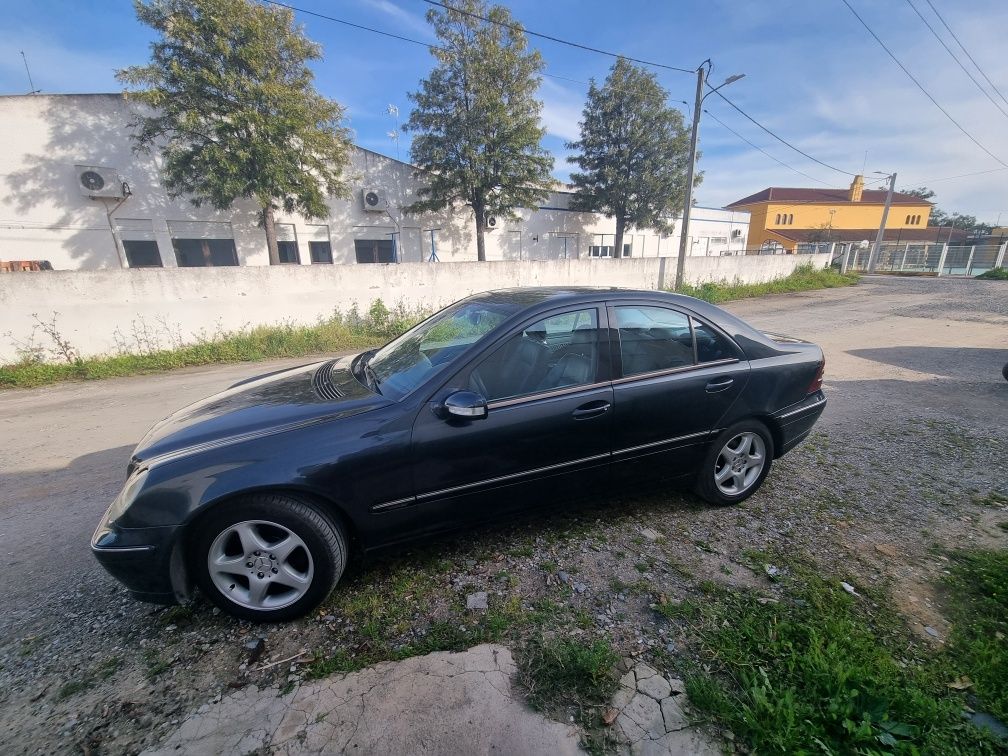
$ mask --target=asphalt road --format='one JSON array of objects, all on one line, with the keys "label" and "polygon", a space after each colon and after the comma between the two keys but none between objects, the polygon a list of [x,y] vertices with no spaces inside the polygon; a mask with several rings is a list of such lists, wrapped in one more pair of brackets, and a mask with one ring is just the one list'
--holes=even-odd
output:
[{"label": "asphalt road", "polygon": [[[81,592],[93,595],[108,592],[108,580],[89,553],[88,540],[102,513],[123,482],[128,454],[149,426],[176,409],[246,377],[311,360],[301,359],[182,370],[162,375],[60,385],[39,389],[0,392],[0,553],[3,557],[4,612],[0,616],[0,630],[15,628],[23,634],[38,625],[60,622],[67,609],[65,596]],[[1008,284],[968,280],[875,277],[855,287],[737,302],[726,307],[760,328],[810,339],[822,345],[827,355],[826,390],[831,400],[822,422],[834,421],[867,402],[897,411],[904,403],[985,420],[994,428],[1008,428],[1008,384],[1001,377],[1001,368],[1008,360]]]}]

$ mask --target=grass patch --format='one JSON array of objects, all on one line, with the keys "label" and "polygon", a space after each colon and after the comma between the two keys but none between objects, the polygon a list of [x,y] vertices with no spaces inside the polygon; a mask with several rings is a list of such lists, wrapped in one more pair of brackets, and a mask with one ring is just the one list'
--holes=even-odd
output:
[{"label": "grass patch", "polygon": [[686,634],[699,639],[700,660],[686,677],[687,693],[695,706],[727,725],[755,753],[996,753],[999,747],[992,738],[963,720],[964,695],[948,690],[947,683],[962,674],[974,675],[972,663],[960,667],[948,654],[932,651],[915,642],[898,617],[870,596],[855,599],[838,585],[799,567],[790,564],[786,600],[761,603],[753,593],[723,590],[698,600],[660,606],[662,614],[688,627]]},{"label": "grass patch", "polygon": [[1008,724],[1008,552],[1001,550],[971,550],[950,553],[951,575],[945,580],[951,589],[949,601],[952,626],[947,646],[958,671],[971,679],[978,704],[974,706],[993,715]]},{"label": "grass patch", "polygon": [[58,691],[56,697],[57,701],[62,701],[87,690],[92,687],[93,681],[89,678],[81,678],[83,679],[73,680],[64,684]]},{"label": "grass patch", "polygon": [[[399,335],[421,319],[424,314],[399,307],[390,310],[377,299],[365,314],[360,314],[353,310],[347,315],[338,314],[312,325],[280,324],[198,336],[195,344],[185,344],[163,324],[155,329],[144,324],[140,330],[134,321],[133,336],[128,340],[123,336],[119,344],[119,355],[83,359],[59,332],[55,316],[49,323],[36,318],[41,337],[36,333],[17,345],[22,358],[18,363],[0,366],[0,388],[28,388],[70,380],[93,380],[161,372],[192,366],[306,356],[372,347]],[[52,346],[41,346],[37,338],[48,339]],[[175,346],[161,348],[165,341]]]},{"label": "grass patch", "polygon": [[746,284],[737,282],[708,282],[700,285],[684,284],[679,293],[683,294],[716,304],[739,299],[828,288],[833,288],[853,285],[858,282],[859,276],[851,274],[845,275],[832,268],[818,269],[809,265],[799,267],[786,277],[765,283],[755,284]]},{"label": "grass patch", "polygon": [[1008,281],[1008,269],[1002,268],[993,268],[979,275],[975,276],[975,278],[983,280],[993,280]]},{"label": "grass patch", "polygon": [[523,682],[527,688],[529,702],[539,710],[549,707],[574,705],[580,708],[601,706],[607,703],[616,689],[617,681],[615,670],[619,657],[607,640],[600,639],[588,641],[570,638],[553,638],[534,641],[527,650],[523,666]]}]

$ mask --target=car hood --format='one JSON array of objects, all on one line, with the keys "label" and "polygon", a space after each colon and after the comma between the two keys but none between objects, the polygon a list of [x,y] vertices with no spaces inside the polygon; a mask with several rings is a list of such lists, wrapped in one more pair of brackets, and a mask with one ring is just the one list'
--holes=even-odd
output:
[{"label": "car hood", "polygon": [[358,414],[388,404],[389,400],[371,391],[356,379],[350,369],[354,356],[314,363],[263,375],[234,384],[229,389],[185,407],[170,415],[150,429],[135,450],[130,465],[131,472],[142,462],[157,457],[234,443],[265,435],[294,429],[305,425]]}]

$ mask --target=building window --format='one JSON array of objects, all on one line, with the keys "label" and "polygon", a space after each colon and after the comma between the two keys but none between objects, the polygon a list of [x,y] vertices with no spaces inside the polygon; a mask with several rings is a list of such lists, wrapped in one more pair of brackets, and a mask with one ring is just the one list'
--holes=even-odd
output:
[{"label": "building window", "polygon": [[591,245],[589,248],[589,257],[596,257],[607,258],[612,257],[612,246],[596,245]]},{"label": "building window", "polygon": [[233,239],[201,239],[173,238],[172,242],[179,267],[205,267],[238,266],[238,261]]},{"label": "building window", "polygon": [[309,247],[312,264],[332,264],[333,262],[331,243],[328,241],[309,241]]},{"label": "building window", "polygon": [[357,263],[395,263],[395,258],[394,242],[390,239],[354,239],[356,259]]},{"label": "building window", "polygon": [[728,237],[710,237],[710,243],[715,244],[728,244]]},{"label": "building window", "polygon": [[123,247],[130,268],[153,267],[163,267],[158,247],[157,242],[152,240],[122,240]]},{"label": "building window", "polygon": [[168,221],[168,227],[177,261],[178,267],[204,267],[239,266],[231,225],[227,222],[175,221]]},{"label": "building window", "polygon": [[775,224],[781,224],[781,214],[777,213],[775,219]]},{"label": "building window", "polygon": [[284,224],[275,224],[275,229],[277,238],[278,258],[280,264],[300,264],[300,259],[295,228],[293,224]]},{"label": "building window", "polygon": [[787,220],[788,225],[792,225],[794,221],[794,217],[793,214],[789,214],[788,217],[788,222]]}]

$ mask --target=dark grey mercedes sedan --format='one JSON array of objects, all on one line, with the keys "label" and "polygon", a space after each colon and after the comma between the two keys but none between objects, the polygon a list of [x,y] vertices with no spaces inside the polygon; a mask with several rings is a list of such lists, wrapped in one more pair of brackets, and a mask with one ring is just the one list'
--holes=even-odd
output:
[{"label": "dark grey mercedes sedan", "polygon": [[718,307],[688,297],[649,291],[544,288],[495,291],[470,297],[445,308],[380,349],[272,373],[243,382],[167,417],[148,432],[130,459],[125,485],[105,514],[92,539],[92,549],[103,566],[141,600],[172,602],[190,596],[194,585],[226,612],[255,621],[279,621],[303,615],[319,604],[340,580],[350,550],[366,552],[455,529],[475,526],[577,498],[596,497],[646,481],[686,481],[706,501],[722,506],[743,500],[758,489],[774,461],[805,438],[823,410],[823,353],[818,346],[801,340],[761,333]]}]

